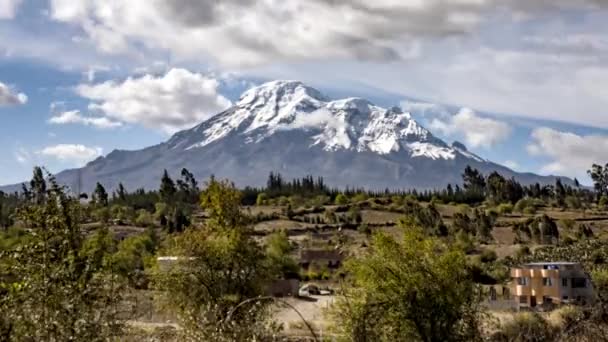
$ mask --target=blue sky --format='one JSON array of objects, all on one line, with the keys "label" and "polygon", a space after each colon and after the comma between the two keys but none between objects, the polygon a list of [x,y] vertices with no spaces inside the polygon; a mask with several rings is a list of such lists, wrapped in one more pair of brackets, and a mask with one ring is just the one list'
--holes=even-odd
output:
[{"label": "blue sky", "polygon": [[521,171],[570,176],[586,181],[585,170],[593,163],[608,163],[608,3],[598,0],[378,0],[306,1],[236,0],[216,1],[72,0],[0,0],[0,185],[27,180],[34,165],[44,165],[53,172],[84,165],[88,161],[117,149],[137,149],[162,142],[175,132],[194,125],[229,106],[244,89],[270,79],[299,79],[334,97],[362,96],[384,106],[400,105],[434,133],[448,142],[459,139],[478,155]]}]

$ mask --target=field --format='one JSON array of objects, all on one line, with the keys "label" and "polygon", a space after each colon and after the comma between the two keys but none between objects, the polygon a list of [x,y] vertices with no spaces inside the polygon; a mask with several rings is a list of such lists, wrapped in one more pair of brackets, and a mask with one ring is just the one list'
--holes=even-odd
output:
[{"label": "field", "polygon": [[[329,250],[340,249],[349,259],[366,252],[370,243],[370,234],[377,230],[399,237],[401,230],[400,221],[405,215],[387,206],[375,205],[371,208],[367,205],[348,204],[344,206],[328,205],[315,209],[302,207],[294,210],[295,214],[286,215],[287,206],[250,206],[243,210],[251,216],[262,215],[266,217],[253,225],[254,237],[263,244],[269,235],[277,231],[285,231],[293,247],[293,259],[298,259],[300,250],[312,248]],[[572,229],[580,224],[590,226],[596,239],[608,240],[608,213],[600,210],[577,210],[543,207],[533,214],[507,213],[499,215],[495,218],[490,240],[483,243],[476,243],[474,250],[468,254],[472,260],[484,251],[494,251],[499,261],[509,257],[514,258],[523,245],[515,242],[516,236],[513,227],[518,224],[545,214],[555,220],[562,237],[573,235]],[[175,321],[154,307],[154,302],[148,293],[146,299],[138,303],[143,314],[129,323],[139,334],[154,333],[170,334],[176,327]],[[308,298],[285,298],[314,328],[319,334],[324,332],[327,336],[331,327],[324,316],[334,297],[327,295]],[[308,332],[296,311],[283,305],[277,305],[275,319],[282,324],[287,334],[293,336],[307,336]],[[340,285],[338,274],[340,270],[318,270],[318,272],[303,271],[302,274],[311,276],[308,280],[303,280],[302,284],[313,283],[339,291]],[[318,224],[317,217],[326,217],[328,212],[338,215],[345,215],[355,206],[364,207],[360,211],[361,221],[356,225],[323,222]],[[434,203],[444,223],[449,227],[453,222],[454,214],[472,210],[462,205],[440,204]],[[494,321],[504,322],[512,319],[514,312],[507,307],[495,306],[489,306]],[[122,233],[137,234],[142,228],[114,226],[112,230]],[[543,246],[527,240],[525,245],[533,251]],[[361,226],[368,227],[369,231],[361,230]]]}]

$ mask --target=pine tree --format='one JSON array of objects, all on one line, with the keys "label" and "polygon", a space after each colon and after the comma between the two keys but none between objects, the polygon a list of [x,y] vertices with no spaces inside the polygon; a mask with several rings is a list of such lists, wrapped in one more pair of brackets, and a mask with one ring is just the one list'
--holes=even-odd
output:
[{"label": "pine tree", "polygon": [[160,195],[161,201],[169,205],[173,203],[176,192],[176,187],[174,182],[168,174],[167,170],[164,170],[163,177],[162,175],[159,193]]},{"label": "pine tree", "polygon": [[103,206],[107,206],[108,204],[108,194],[105,189],[101,183],[97,182],[96,185],[93,195],[94,200],[100,205]]},{"label": "pine tree", "polygon": [[44,178],[42,169],[40,167],[36,166],[33,171],[33,176],[30,182],[30,188],[31,194],[35,203],[39,204],[43,202],[46,195],[46,182]]}]

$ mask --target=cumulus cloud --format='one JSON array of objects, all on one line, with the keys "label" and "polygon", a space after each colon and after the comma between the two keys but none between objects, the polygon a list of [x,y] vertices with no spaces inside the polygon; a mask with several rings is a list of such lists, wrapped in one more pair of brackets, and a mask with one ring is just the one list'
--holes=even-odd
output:
[{"label": "cumulus cloud", "polygon": [[473,110],[466,108],[462,108],[459,112],[446,120],[434,119],[431,121],[430,128],[434,129],[448,135],[462,135],[469,146],[474,147],[482,147],[487,148],[495,145],[507,139],[512,134],[512,128],[508,123],[493,119],[479,116]]},{"label": "cumulus cloud", "polygon": [[547,157],[550,161],[541,170],[546,173],[563,174],[570,176],[585,177],[586,170],[590,168],[593,163],[600,163],[602,164],[606,162],[606,151],[608,151],[608,136],[604,135],[580,135],[569,132],[565,132],[545,127],[541,127],[533,131],[531,135],[532,141],[527,148],[529,154],[538,157]]},{"label": "cumulus cloud", "polygon": [[0,0],[0,19],[10,19],[14,18],[18,8],[21,4],[23,0]]},{"label": "cumulus cloud", "polygon": [[197,59],[201,56],[210,56],[218,63],[230,65],[261,64],[283,60],[296,60],[312,58],[351,58],[376,61],[387,61],[414,57],[419,54],[419,39],[427,37],[450,37],[472,33],[489,17],[488,12],[500,7],[515,14],[533,15],[547,10],[584,7],[595,8],[606,2],[598,0],[548,0],[544,1],[514,0],[410,0],[406,1],[388,0],[375,1],[357,0],[287,0],[279,2],[272,0],[250,0],[200,1],[186,0],[166,1],[154,0],[119,0],[110,2],[101,0],[51,0],[51,15],[55,20],[76,25],[105,53],[124,53],[129,47],[142,45],[149,48],[170,50],[177,59]]},{"label": "cumulus cloud", "polygon": [[26,103],[28,99],[25,94],[16,92],[8,86],[1,82],[0,83],[0,106],[17,105],[21,105]]},{"label": "cumulus cloud", "polygon": [[103,149],[99,147],[90,147],[80,144],[59,144],[52,146],[48,146],[37,152],[40,156],[50,157],[61,161],[73,163],[77,165],[81,165],[103,154]]},{"label": "cumulus cloud", "polygon": [[[105,118],[104,124],[120,122],[135,124],[172,133],[178,130],[190,127],[229,107],[232,103],[218,92],[219,82],[215,79],[183,69],[175,68],[160,76],[146,75],[135,78],[129,78],[121,82],[111,81],[95,84],[81,84],[76,89],[77,94],[90,100],[89,109]],[[69,114],[68,120],[81,120],[74,114]]]},{"label": "cumulus cloud", "polygon": [[98,128],[105,129],[121,127],[123,124],[120,122],[111,120],[106,117],[93,117],[83,116],[79,110],[71,110],[62,112],[50,118],[48,122],[52,124],[80,124],[88,126],[92,126]]}]

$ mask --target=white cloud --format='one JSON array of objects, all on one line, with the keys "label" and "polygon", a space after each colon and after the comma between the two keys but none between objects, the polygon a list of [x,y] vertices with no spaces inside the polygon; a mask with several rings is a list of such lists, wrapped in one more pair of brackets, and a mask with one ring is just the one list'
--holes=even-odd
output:
[{"label": "white cloud", "polygon": [[524,13],[530,16],[550,10],[573,8],[592,8],[605,3],[599,0],[556,0],[534,1],[533,5],[529,0],[448,0],[408,1],[386,0],[379,1],[353,0],[286,0],[279,2],[272,0],[177,1],[123,0],[108,1],[100,0],[51,0],[51,15],[53,19],[79,26],[103,53],[124,53],[142,46],[170,51],[177,60],[197,60],[204,56],[212,57],[217,63],[227,65],[259,64],[307,59],[340,58],[379,61],[395,60],[416,57],[420,52],[420,39],[431,37],[451,37],[473,33],[483,23],[491,19],[490,11],[500,8],[514,14]]},{"label": "white cloud", "polygon": [[53,158],[61,161],[73,163],[77,165],[81,165],[103,154],[103,149],[99,147],[90,147],[80,144],[59,144],[52,146],[48,146],[37,152],[40,155]]},{"label": "white cloud", "polygon": [[80,124],[88,126],[93,126],[97,128],[106,129],[121,127],[123,124],[120,122],[111,120],[106,117],[90,117],[82,115],[79,110],[71,110],[62,112],[50,118],[48,122],[52,124]]},{"label": "white cloud", "polygon": [[442,120],[438,118],[431,120],[430,128],[448,135],[462,135],[468,145],[475,148],[480,147],[488,148],[507,139],[511,135],[512,129],[510,125],[504,122],[479,116],[473,110],[466,108],[462,108],[459,112],[446,120]]},{"label": "white cloud", "polygon": [[18,8],[22,2],[22,0],[0,0],[0,19],[10,19],[14,18]]},{"label": "white cloud", "polygon": [[608,151],[608,136],[602,135],[579,135],[569,132],[564,132],[545,127],[534,129],[531,136],[533,141],[527,146],[528,154],[538,157],[547,157],[550,161],[542,168],[542,172],[557,174],[564,174],[570,176],[584,178],[587,170],[595,163],[605,164],[608,160],[608,156],[605,151]]},{"label": "white cloud", "polygon": [[26,95],[22,93],[15,92],[8,86],[1,82],[0,83],[0,106],[15,105],[21,105],[26,103],[28,99]]},{"label": "white cloud", "polygon": [[93,85],[85,84],[79,85],[75,90],[79,95],[92,101],[88,108],[102,115],[109,120],[142,125],[149,128],[158,129],[171,133],[181,129],[188,128],[231,106],[231,102],[218,92],[219,82],[215,79],[183,69],[172,69],[162,76],[145,75],[137,78],[129,78],[121,82],[109,81]]}]

